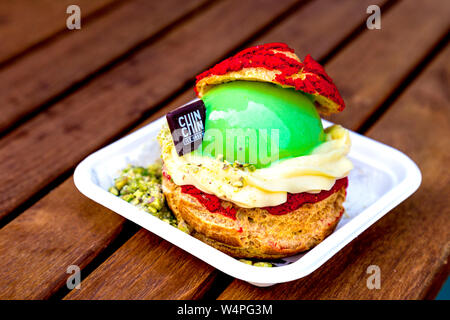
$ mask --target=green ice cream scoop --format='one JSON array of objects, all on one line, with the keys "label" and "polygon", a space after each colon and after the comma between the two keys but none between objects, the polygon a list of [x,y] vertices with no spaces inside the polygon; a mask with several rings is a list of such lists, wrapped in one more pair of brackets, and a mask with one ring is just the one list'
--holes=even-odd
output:
[{"label": "green ice cream scoop", "polygon": [[319,115],[312,101],[307,95],[289,88],[283,88],[277,85],[269,83],[248,81],[234,81],[215,86],[206,93],[202,99],[206,107],[205,133],[201,147],[195,151],[195,153],[213,157],[222,157],[229,162],[249,163],[258,168],[266,167],[275,161],[309,154],[314,148],[323,142],[325,136]]}]

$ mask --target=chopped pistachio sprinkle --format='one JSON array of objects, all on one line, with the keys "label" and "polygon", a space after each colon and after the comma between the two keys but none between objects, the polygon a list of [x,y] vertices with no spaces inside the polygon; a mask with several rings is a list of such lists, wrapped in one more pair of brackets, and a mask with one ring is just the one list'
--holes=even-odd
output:
[{"label": "chopped pistachio sprinkle", "polygon": [[162,170],[160,163],[155,163],[146,167],[142,167],[129,165],[121,171],[120,175],[114,180],[114,185],[110,187],[109,192],[147,212],[176,227],[178,224],[176,219],[165,203],[165,198],[163,193],[161,184]]},{"label": "chopped pistachio sprinkle", "polygon": [[[164,221],[186,233],[190,233],[189,226],[183,221],[178,222],[176,218],[167,206],[162,189],[162,164],[158,162],[145,167],[129,165],[121,171],[119,176],[114,181],[114,185],[109,188],[109,192]],[[268,262],[254,262],[250,260],[238,259],[242,262],[251,265],[261,267],[272,267],[273,265]],[[251,169],[251,165],[245,165],[243,166],[234,164],[233,167]],[[239,181],[243,185],[243,179]]]},{"label": "chopped pistachio sprinkle", "polygon": [[254,265],[252,266],[263,267],[273,267],[272,263],[266,262],[256,262],[252,264]]},{"label": "chopped pistachio sprinkle", "polygon": [[273,267],[273,264],[269,262],[264,262],[260,261],[258,262],[254,262],[250,260],[244,259],[239,259],[239,261],[246,264],[251,265],[258,267]]}]

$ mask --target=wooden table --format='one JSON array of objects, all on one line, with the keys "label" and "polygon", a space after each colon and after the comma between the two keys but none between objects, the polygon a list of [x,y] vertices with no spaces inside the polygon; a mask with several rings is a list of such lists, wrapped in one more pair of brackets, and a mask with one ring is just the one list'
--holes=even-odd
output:
[{"label": "wooden table", "polygon": [[[450,50],[448,40],[450,5],[447,0],[418,1],[358,0],[276,0],[219,1],[77,0],[82,12],[81,30],[66,29],[66,7],[74,1],[21,0],[0,2],[0,298],[9,299],[363,299],[414,299],[433,298],[449,273],[450,231],[450,174],[447,166],[450,160]],[[324,64],[346,101],[347,109],[330,120],[403,151],[419,165],[423,175],[422,185],[416,193],[359,236],[314,273],[302,279],[266,288],[258,288],[228,276],[178,248],[81,195],[74,186],[72,175],[75,166],[89,154],[192,98],[195,75],[242,48],[268,42],[287,42],[302,58],[308,53]],[[367,8],[371,3],[381,6],[381,30],[366,29]],[[374,264],[381,268],[381,290],[369,290],[366,285],[367,267]],[[81,290],[66,288],[68,265],[78,265],[81,269]]]}]

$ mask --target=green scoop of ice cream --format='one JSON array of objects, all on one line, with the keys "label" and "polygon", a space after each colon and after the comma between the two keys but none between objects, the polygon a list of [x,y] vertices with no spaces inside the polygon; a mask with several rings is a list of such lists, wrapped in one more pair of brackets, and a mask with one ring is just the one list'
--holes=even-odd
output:
[{"label": "green scoop of ice cream", "polygon": [[312,101],[307,95],[293,89],[286,88],[270,83],[247,81],[234,81],[215,86],[206,93],[202,99],[206,107],[205,133],[201,147],[195,151],[195,153],[213,157],[222,157],[230,163],[236,162],[253,164],[257,168],[267,167],[275,161],[309,154],[314,148],[323,142],[325,136],[319,115]]}]

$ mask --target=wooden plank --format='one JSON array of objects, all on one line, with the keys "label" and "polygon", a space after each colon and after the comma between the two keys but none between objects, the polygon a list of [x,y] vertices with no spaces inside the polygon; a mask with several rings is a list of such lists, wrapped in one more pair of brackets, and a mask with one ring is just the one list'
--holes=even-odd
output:
[{"label": "wooden plank", "polygon": [[[193,98],[193,94],[192,90],[190,90],[183,95],[182,95],[175,101],[172,102],[168,108],[171,108],[178,105]],[[161,110],[152,116],[150,120],[155,119],[168,111],[166,107],[165,109]],[[116,224],[116,225],[111,227],[111,229],[118,228],[121,226],[121,221]],[[75,193],[77,192],[70,182],[67,182],[63,184],[66,185],[68,184],[74,189],[71,191]],[[91,206],[97,207],[88,200],[84,200],[87,202],[86,206]],[[68,213],[64,212],[60,214],[77,215],[77,212],[72,212]],[[167,255],[167,260],[172,261],[174,256],[171,255]],[[51,193],[55,195],[59,194],[59,188]],[[26,241],[31,248],[35,247],[30,244],[32,240],[31,238],[30,240]],[[203,287],[204,283],[200,280],[198,287]],[[83,247],[83,244],[78,242],[78,248]],[[44,205],[49,206],[46,210],[51,210],[51,205]],[[28,211],[21,215],[26,216],[29,211]],[[107,237],[103,241],[110,241]],[[205,267],[208,268],[205,264],[202,268],[202,271]],[[354,22],[356,24],[359,22],[356,19]],[[185,277],[190,274],[184,273]],[[75,199],[72,201],[79,201],[79,199]],[[23,264],[23,261],[19,261],[17,262]],[[29,266],[33,268],[33,263]],[[71,264],[70,260],[66,263]],[[11,224],[15,224],[14,220]],[[48,260],[52,260],[50,256]],[[8,265],[12,262],[8,261]],[[44,281],[44,279],[40,279],[40,281]],[[71,192],[65,192],[70,194]],[[42,229],[45,226],[41,226]],[[29,251],[31,250],[23,250],[25,251]],[[46,265],[42,266],[46,268]],[[335,40],[339,41],[340,39]],[[106,211],[106,209],[102,209]],[[50,227],[52,226],[47,226]]]},{"label": "wooden plank", "polygon": [[[244,41],[274,17],[281,13],[295,2],[291,0],[284,0],[276,4],[269,0],[259,1],[255,0],[239,3],[240,10],[236,11],[237,0],[218,3],[203,14],[195,17],[188,23],[168,33],[165,37],[143,49],[115,68],[92,81],[72,95],[54,105],[3,138],[0,142],[0,158],[5,160],[0,163],[0,179],[6,183],[0,186],[0,219],[49,183],[72,167],[85,156],[140,119],[143,113],[150,110],[179,89],[196,74],[212,64],[237,43]],[[221,38],[220,42],[210,45],[211,40]],[[251,11],[253,19],[246,19]],[[20,172],[27,172],[26,176]]]},{"label": "wooden plank", "polygon": [[[58,189],[54,191],[54,193],[58,193],[59,192]],[[72,212],[71,214],[76,214],[76,212]],[[52,210],[50,208],[52,207],[49,207],[48,210]],[[12,224],[15,222],[13,221],[11,224]],[[23,213],[26,214],[27,214],[27,212]],[[30,248],[32,247],[34,246],[30,246]],[[169,257],[170,259],[170,256]]]},{"label": "wooden plank", "polygon": [[[68,265],[76,265],[83,269],[120,234],[125,221],[122,217],[88,199],[79,193],[75,186],[71,177],[30,208],[0,230],[0,271],[0,299],[44,299],[48,298],[64,285],[68,276],[66,272]],[[160,117],[167,109],[171,109],[193,98],[194,92],[190,90],[170,103],[167,107],[160,110],[147,120],[153,121]],[[207,288],[210,278],[199,281],[197,289],[193,286],[183,291],[177,291],[182,296],[190,293],[200,295],[203,291],[202,287]],[[203,274],[208,270],[212,271],[208,265],[197,265],[195,270]],[[158,237],[150,234],[143,237],[154,243],[162,241]]]},{"label": "wooden plank", "polygon": [[[69,5],[74,4],[71,0],[42,0],[38,1],[34,0],[8,0],[0,2],[0,38],[2,41],[0,48],[0,63],[24,51],[28,48],[42,41],[56,33],[66,28],[66,20],[69,15],[66,13],[66,9]],[[112,0],[80,0],[75,3],[80,7],[83,21],[91,14],[118,1]]]},{"label": "wooden plank", "polygon": [[0,283],[0,299],[44,299],[49,297],[60,287],[64,285],[68,276],[66,272],[68,265],[77,265],[82,268],[97,255],[118,235],[121,230],[123,219],[119,216],[99,206],[95,206],[82,195],[74,191],[73,179],[70,179],[59,187],[57,192],[52,192],[24,214],[19,216],[11,223],[2,228],[0,234],[0,265],[4,268],[1,272]]},{"label": "wooden plank", "polygon": [[184,1],[172,0],[160,1],[134,0],[126,2],[118,8],[97,18],[78,32],[67,32],[47,45],[34,50],[18,61],[0,70],[0,104],[2,108],[0,115],[0,132],[5,130],[23,117],[41,106],[98,70],[106,66],[129,50],[179,19],[190,15],[206,0]]},{"label": "wooden plank", "polygon": [[[12,143],[23,152],[16,157],[26,157],[24,153],[30,155],[32,148],[28,144],[32,145],[37,153],[39,153],[41,156],[46,154],[45,149],[44,151],[45,146],[39,146],[36,141],[32,136],[26,134],[26,132],[40,131],[37,137],[42,138],[52,135],[47,131],[53,127],[58,127],[63,129],[59,134],[52,137],[61,141],[66,149],[72,145],[64,142],[65,135],[73,135],[80,129],[79,123],[84,121],[82,119],[76,120],[80,116],[72,114],[66,118],[72,119],[70,120],[63,119],[57,124],[50,124],[46,116],[54,111],[50,109],[50,111],[40,116],[39,118],[16,131],[8,138],[3,140],[4,146],[9,150],[3,153],[6,158],[14,159],[16,156],[12,155],[17,151],[13,148],[8,148],[7,146]],[[22,183],[19,178],[12,175],[10,170],[3,170],[4,174],[10,176],[9,180],[14,180],[17,187],[21,189],[20,197],[16,197],[17,193],[16,190],[8,189],[12,192],[16,195],[12,198],[6,193],[2,192],[0,198],[3,198],[0,205],[0,217],[5,215],[22,202],[38,190],[50,180],[51,180],[67,169],[68,160],[62,167],[54,164],[50,165],[47,164],[44,170],[38,170],[39,177],[37,179],[36,183],[28,178]],[[324,42],[331,43],[334,45],[339,42],[335,40],[346,35],[347,29],[349,33],[354,26],[349,25],[347,21],[358,21],[359,17],[360,16],[352,14],[354,10],[352,6],[345,2],[337,8],[332,7],[337,2],[323,2],[323,4],[319,6],[315,5],[311,7],[311,5],[307,6],[308,12],[309,14],[304,16],[303,18],[306,23],[299,23],[295,29],[291,22],[301,21],[296,16],[288,21],[288,25],[283,29],[285,30],[294,31],[294,34],[310,27],[313,21],[308,20],[310,16],[313,16],[324,10],[324,8],[331,8],[335,12],[339,12],[338,9],[347,8],[347,11],[342,11],[341,17],[345,15],[352,17],[357,17],[358,19],[349,19],[343,18],[339,19],[337,14],[333,16],[333,19],[317,19],[323,23],[319,23],[313,25],[318,27],[326,21],[330,20],[334,23],[336,23],[340,20],[346,20],[345,28],[336,29],[337,36],[334,36],[334,33],[327,33],[323,40],[324,41],[316,42],[322,44],[318,48],[322,48]],[[41,90],[41,85],[32,81],[31,80],[32,85],[28,88],[30,91],[20,99],[17,95],[17,91],[7,85],[4,87],[8,89],[3,96],[8,100],[18,101],[18,99],[23,102],[25,105],[41,96],[43,99],[42,92],[46,92],[46,90]],[[45,141],[41,141],[41,143],[45,144],[53,150],[56,154],[60,154],[56,147],[59,144],[54,141],[45,142],[50,139],[45,139]],[[64,101],[59,104],[60,113],[66,113],[67,107],[62,105],[67,101]],[[20,106],[23,103],[19,101],[12,110],[17,110],[20,114],[23,111]],[[13,87],[18,84],[14,81],[8,81],[10,74],[6,75],[3,82],[12,83]],[[129,113],[123,117],[115,117],[116,120],[129,120]],[[60,84],[56,84],[65,82],[63,81],[57,81],[52,87],[56,90],[58,90]],[[323,49],[315,51],[319,57],[324,53]],[[69,162],[71,165],[82,157],[82,155]],[[272,38],[263,39],[265,41],[270,41],[276,37],[272,36]],[[302,47],[307,43],[299,42],[299,46]],[[93,108],[89,106],[89,113],[93,113]],[[36,122],[41,122],[36,126],[44,128],[37,129],[35,125]],[[4,168],[11,165],[8,163],[3,163]],[[104,84],[103,87],[107,87],[112,86],[112,84]],[[283,31],[274,34],[282,36]],[[48,87],[50,86],[46,81],[42,82]],[[126,111],[126,109],[121,106],[121,111]],[[75,155],[72,150],[70,150],[71,156]],[[78,121],[78,123],[67,124],[74,121]],[[33,162],[31,167],[35,168],[35,162]],[[140,107],[142,109],[149,106],[145,105]],[[64,129],[64,127],[68,127],[67,133]],[[142,104],[143,100],[136,99]],[[3,113],[7,116],[8,110]],[[23,79],[22,78],[18,72],[19,79]],[[24,186],[23,184],[27,184],[30,183],[31,185]],[[93,97],[88,100],[93,102]],[[18,142],[23,139],[23,144]],[[30,66],[27,66],[26,70],[34,70],[27,68]],[[29,101],[27,97],[33,97]],[[73,109],[77,107],[71,106],[69,107]],[[110,122],[105,120],[105,123],[112,123]],[[83,143],[83,147],[88,145]],[[56,71],[51,74],[59,73]],[[289,34],[289,32],[285,32],[285,34]],[[64,72],[60,72],[61,76]],[[105,104],[109,102],[101,102]],[[95,124],[95,128],[97,128],[97,124]],[[18,135],[21,139],[17,139]],[[346,32],[341,31],[346,29]],[[1,149],[0,154],[3,154]],[[92,139],[89,140],[93,143]],[[0,142],[0,148],[2,145]],[[76,149],[82,151],[78,148]]]},{"label": "wooden plank", "polygon": [[[450,212],[448,204],[448,195],[450,191],[450,175],[446,167],[450,159],[449,141],[446,137],[450,131],[450,107],[449,103],[450,69],[450,47],[447,47],[416,81],[408,88],[381,119],[369,130],[368,136],[402,150],[412,158],[421,169],[423,177],[422,184],[416,193],[352,242],[314,273],[303,279],[267,288],[257,288],[240,281],[235,281],[220,295],[219,299],[414,299],[433,298],[430,291],[435,293],[439,286],[448,274],[448,259],[450,251]],[[381,271],[381,289],[369,290],[365,284],[369,275],[365,272],[370,265],[378,265]]]},{"label": "wooden plank", "polygon": [[347,110],[335,116],[330,117],[331,121],[339,123],[349,128],[358,128],[361,118],[367,119],[403,81],[425,57],[428,53],[447,32],[450,26],[449,22],[450,8],[448,1],[442,0],[430,0],[425,3],[417,0],[401,2],[385,14],[382,14],[381,30],[366,31],[364,37],[359,37],[327,64],[327,71],[334,80],[348,106]]},{"label": "wooden plank", "polygon": [[[143,243],[139,243],[144,234],[149,233],[142,229],[138,234],[132,238],[101,265],[87,278],[83,281],[81,290],[72,290],[64,299],[149,299],[166,298],[167,291],[172,290],[173,286],[183,287],[187,284],[177,279],[189,279],[190,275],[189,269],[185,270],[180,274],[177,268],[171,268],[169,272],[153,273],[148,263],[148,257],[153,255],[153,248]],[[335,2],[325,1],[319,1],[306,6],[294,14],[272,31],[255,42],[259,43],[276,40],[272,33],[285,36],[284,40],[289,43],[288,35],[296,34],[296,30],[309,26],[309,35],[305,38],[313,39],[323,32],[315,26],[323,23],[322,19],[308,20],[310,15],[320,11],[327,7],[332,9]],[[163,115],[173,108],[195,97],[192,90],[188,90],[174,101],[164,108],[153,114],[151,118],[144,122],[144,125]],[[197,259],[183,253],[182,258],[178,257],[180,253],[178,249],[176,254],[165,254],[156,264],[169,265],[181,259],[188,261],[194,259],[194,268],[198,269]],[[354,10],[353,5],[350,1],[341,1],[341,5],[348,10],[329,10],[335,14],[339,13],[340,16],[333,15],[332,21],[346,18]],[[325,36],[330,49],[336,46],[348,33],[337,30],[337,35],[331,33]],[[347,22],[346,28],[349,32],[365,19],[361,16],[353,15],[353,27]],[[146,289],[154,277],[158,279],[163,278],[165,283],[155,288]],[[311,44],[310,48],[321,57],[328,53],[323,48],[323,44],[319,43],[317,49]],[[204,279],[210,279],[215,273],[208,278],[204,272],[205,264],[202,264],[201,271]],[[173,299],[182,298],[187,296],[178,294],[169,296]],[[138,280],[129,274],[143,274],[142,278]],[[294,27],[292,21],[302,21]],[[140,258],[129,259],[130,255],[134,257],[138,254]],[[129,248],[134,248],[135,252],[131,252]],[[128,272],[121,272],[125,267]],[[198,286],[203,286],[200,280]],[[296,39],[298,44],[302,43]],[[115,279],[110,281],[107,279]]]},{"label": "wooden plank", "polygon": [[[202,296],[209,288],[217,272],[214,268],[177,247],[145,230],[143,228],[127,242],[105,263],[98,268],[95,273],[90,275],[82,285],[81,290],[74,290],[64,299],[87,299],[86,292],[90,292],[89,299],[182,299],[194,299]],[[107,279],[103,278],[104,274],[109,275],[113,274],[116,276]]]},{"label": "wooden plank", "polygon": [[[179,86],[212,63],[236,44],[245,40],[283,10],[291,5],[292,1],[276,2],[254,0],[241,4],[239,12],[235,11],[237,1],[220,2],[178,29],[174,30],[158,42],[146,48],[113,70],[92,82],[84,89],[27,123],[0,142],[0,150],[9,144],[4,142],[10,140],[12,148],[17,148],[14,152],[16,161],[9,161],[9,170],[20,170],[26,173],[25,167],[30,168],[44,161],[47,165],[41,167],[41,172],[28,176],[30,186],[41,183],[37,188],[50,179],[44,168],[52,170],[59,166],[52,177],[59,175],[58,170],[72,166],[85,155],[138,119],[143,112],[168,96]],[[0,230],[0,255],[0,298],[46,298],[62,287],[67,276],[65,272],[68,265],[77,264],[84,267],[117,236],[124,220],[81,196],[69,179]],[[28,154],[20,152],[21,139],[27,140],[49,148],[48,152],[38,148]],[[31,232],[26,232],[33,228],[52,235],[50,243],[46,238],[33,237]],[[7,253],[11,243],[21,242],[20,252]],[[197,290],[191,290],[183,296],[201,294],[201,286],[209,282],[199,281]],[[224,37],[224,41],[211,46],[209,40]],[[107,232],[87,226],[108,225]],[[64,203],[73,201],[71,205],[52,204],[62,198]],[[4,213],[4,201],[17,201],[3,197],[0,202]],[[72,229],[82,230],[86,226],[81,238]],[[105,214],[98,220],[95,214],[97,210]],[[24,189],[16,189],[17,194],[23,196]],[[57,159],[65,162],[64,166],[58,165]],[[252,19],[243,19],[252,13]],[[198,268],[189,272],[198,273]],[[88,223],[84,219],[96,220]],[[14,233],[21,237],[14,239]],[[86,208],[92,206],[94,212]],[[38,258],[30,258],[37,253]],[[210,268],[205,263],[202,268]],[[99,130],[101,124],[107,124]],[[43,174],[46,180],[40,179]],[[93,242],[90,237],[97,238]]]},{"label": "wooden plank", "polygon": [[366,9],[369,5],[377,5],[382,7],[389,1],[383,0],[374,1],[366,0],[359,1],[347,0],[340,1],[328,0],[321,1],[313,1],[309,3],[300,11],[292,15],[283,21],[268,33],[257,39],[253,43],[254,45],[262,43],[277,42],[284,42],[296,49],[296,53],[301,59],[309,53],[315,60],[319,61],[323,59],[335,48],[339,45],[358,28],[361,24],[365,24],[367,18]]}]

